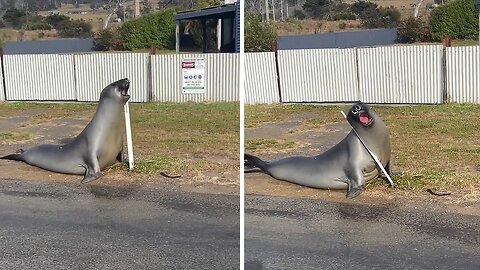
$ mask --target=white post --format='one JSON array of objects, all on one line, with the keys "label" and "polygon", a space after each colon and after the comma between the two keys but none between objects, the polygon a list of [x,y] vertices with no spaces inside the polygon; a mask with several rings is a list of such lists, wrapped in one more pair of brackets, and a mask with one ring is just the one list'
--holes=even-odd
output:
[{"label": "white post", "polygon": [[134,160],[133,147],[132,136],[130,120],[129,107],[129,102],[127,102],[124,107],[125,117],[125,124],[126,130],[128,158],[129,166],[129,170],[132,171],[134,167]]}]

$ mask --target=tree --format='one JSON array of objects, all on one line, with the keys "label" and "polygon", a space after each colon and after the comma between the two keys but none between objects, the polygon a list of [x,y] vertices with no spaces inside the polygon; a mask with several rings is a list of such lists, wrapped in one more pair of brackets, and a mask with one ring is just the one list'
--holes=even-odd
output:
[{"label": "tree", "polygon": [[125,1],[126,0],[109,0],[108,4],[104,5],[104,9],[109,10],[110,12],[106,19],[104,24],[103,29],[106,29],[108,26],[109,22],[111,18],[117,11],[119,9],[122,7]]},{"label": "tree", "polygon": [[119,50],[123,50],[122,41],[118,31],[113,30],[109,29],[104,29],[99,32],[95,37],[95,39],[94,43],[95,43],[94,49],[98,51]]},{"label": "tree", "polygon": [[60,24],[57,29],[58,31],[59,36],[67,38],[85,38],[93,36],[92,35],[92,31],[91,33],[92,26],[88,23],[84,21],[67,21],[65,22]]},{"label": "tree", "polygon": [[54,14],[52,15],[50,15],[45,18],[45,22],[52,26],[53,28],[58,29],[59,25],[60,25],[70,20],[70,17],[64,15]]},{"label": "tree", "polygon": [[152,5],[151,4],[148,0],[143,0],[141,4],[142,4],[141,7],[141,13],[142,15],[150,13],[153,9]]},{"label": "tree", "polygon": [[304,11],[306,11],[311,17],[316,18],[321,18],[327,13],[329,8],[332,4],[333,3],[329,0],[306,0],[303,6]]},{"label": "tree", "polygon": [[21,28],[22,25],[26,22],[27,18],[27,13],[21,10],[14,8],[8,8],[3,16],[3,20],[15,28]]},{"label": "tree", "polygon": [[433,10],[429,19],[429,23],[433,39],[439,41],[446,35],[448,35],[452,38],[457,39],[474,39],[478,38],[478,11],[475,6],[475,0],[455,0],[457,1],[452,1]]},{"label": "tree", "polygon": [[248,13],[245,17],[245,33],[244,37],[245,43],[245,51],[252,52],[271,51],[272,45],[277,39],[277,34],[273,26],[268,22],[262,22],[258,15]]}]

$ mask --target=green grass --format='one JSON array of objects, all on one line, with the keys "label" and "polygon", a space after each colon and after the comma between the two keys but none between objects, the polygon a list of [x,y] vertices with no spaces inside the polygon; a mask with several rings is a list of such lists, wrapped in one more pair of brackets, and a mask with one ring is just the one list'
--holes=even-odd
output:
[{"label": "green grass", "polygon": [[292,148],[295,146],[295,142],[291,141],[282,140],[268,139],[246,139],[245,142],[245,148],[246,150],[250,150],[269,149],[274,148],[278,150],[281,149],[287,149]]},{"label": "green grass", "polygon": [[5,142],[20,141],[27,140],[31,138],[31,135],[27,133],[20,133],[4,132],[0,132],[0,144]]},{"label": "green grass", "polygon": [[479,40],[452,40],[451,43],[452,47],[463,46],[471,46],[480,45]]},{"label": "green grass", "polygon": [[[381,117],[390,130],[393,170],[400,173],[393,178],[399,189],[415,191],[425,190],[426,187],[439,189],[480,187],[480,176],[476,170],[480,165],[480,136],[478,132],[480,128],[480,106],[471,104],[444,104],[440,105],[398,106],[370,106]],[[298,104],[292,108],[288,105],[276,105],[266,106],[260,105],[246,106],[245,111],[246,117],[246,126],[260,126],[265,123],[287,121],[295,117],[300,113],[310,113],[312,117],[296,128],[295,132],[307,129],[318,129],[325,124],[342,120],[339,109],[347,110],[349,106],[324,106],[302,105]],[[281,150],[284,148],[272,143],[269,147],[273,150]],[[291,134],[285,134],[285,138],[291,139]]]},{"label": "green grass", "polygon": [[[180,173],[184,170],[191,171],[218,170],[239,170],[238,158],[239,154],[239,103],[185,103],[181,104],[167,103],[130,104],[131,119],[136,165],[136,172],[141,173],[151,174],[163,171],[176,171]],[[25,123],[23,127],[34,124],[42,124],[60,118],[83,119],[91,119],[96,109],[96,104],[88,103],[19,103],[0,103],[0,115],[6,117],[22,115],[30,115],[30,120]]]}]

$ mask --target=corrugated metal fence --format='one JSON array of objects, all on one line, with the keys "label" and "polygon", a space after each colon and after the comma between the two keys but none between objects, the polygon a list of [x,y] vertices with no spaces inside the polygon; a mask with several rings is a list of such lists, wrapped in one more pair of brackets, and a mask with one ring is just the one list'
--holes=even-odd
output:
[{"label": "corrugated metal fence", "polygon": [[265,104],[277,103],[280,99],[277,78],[275,54],[271,51],[266,53],[245,53],[245,80],[244,84],[245,98],[245,104],[267,103]]},{"label": "corrugated metal fence", "polygon": [[442,89],[442,45],[429,45],[427,46],[404,46],[365,48],[358,49],[358,58],[359,100],[370,103],[417,103],[424,104],[441,103],[443,98]]},{"label": "corrugated metal fence", "polygon": [[101,92],[104,87],[117,80],[129,77],[131,84],[129,92],[130,93],[132,102],[144,102],[148,101],[148,59],[149,55],[145,53],[108,53],[106,54],[89,54],[75,55],[75,72],[77,84],[77,97],[79,101],[98,101]]},{"label": "corrugated metal fence", "polygon": [[281,94],[283,102],[327,102],[350,101],[358,100],[357,69],[355,54],[355,49],[309,49],[305,50],[286,50],[278,51],[279,73]]},{"label": "corrugated metal fence", "polygon": [[446,48],[446,76],[447,100],[452,102],[467,103],[480,103],[480,46],[469,46],[467,47],[454,47]]},{"label": "corrugated metal fence", "polygon": [[[196,54],[156,55],[151,58],[153,97],[153,101],[170,102],[185,102],[192,101],[196,102],[209,101],[239,101],[239,54],[229,54],[223,53],[221,54]],[[205,94],[182,94],[181,67],[182,59],[200,59],[205,59],[206,70]]]},{"label": "corrugated metal fence", "polygon": [[276,74],[270,74],[271,70],[276,70],[275,66],[270,67],[270,71],[266,70],[262,61],[270,57],[272,53],[258,53],[249,61],[250,56],[246,55],[246,66],[246,84],[245,89],[246,103],[265,103],[280,102],[278,91],[265,89],[279,89],[283,102],[349,102],[359,100],[370,103],[436,104],[444,102],[444,93],[447,93],[447,101],[456,102],[469,102],[480,103],[480,46],[448,48],[445,51],[441,45],[421,45],[419,46],[397,46],[372,48],[287,50],[278,51],[278,75],[280,79],[280,83],[269,80]]},{"label": "corrugated metal fence", "polygon": [[[4,55],[5,89],[1,80],[0,88],[0,100],[47,100],[51,101],[60,100],[98,101],[101,90],[109,84],[120,79],[129,78],[131,82],[130,93],[132,102],[163,101],[174,102],[197,101],[239,101],[239,54],[200,54],[156,55],[150,56],[145,53],[93,53],[95,54],[63,55],[53,54],[43,55],[39,54],[31,55]],[[186,58],[204,58],[206,62],[206,93],[192,94],[182,94],[181,60]],[[7,92],[4,98],[3,88]]]},{"label": "corrugated metal fence", "polygon": [[33,55],[5,55],[4,59],[5,87],[7,100],[76,100],[74,74],[73,55],[31,54]]}]

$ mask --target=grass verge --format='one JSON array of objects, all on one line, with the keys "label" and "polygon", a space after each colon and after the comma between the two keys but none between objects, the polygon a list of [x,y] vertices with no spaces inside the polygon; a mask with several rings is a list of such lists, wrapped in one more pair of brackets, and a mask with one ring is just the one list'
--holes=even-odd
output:
[{"label": "grass verge", "polygon": [[[480,128],[480,106],[471,104],[444,104],[440,105],[394,106],[386,106],[376,105],[371,107],[384,121],[390,130],[393,170],[398,173],[393,177],[398,189],[413,191],[423,191],[427,188],[433,188],[451,190],[480,188],[480,174],[478,170],[480,163],[480,137],[477,132]],[[301,131],[314,128],[321,128],[322,125],[342,120],[339,109],[347,110],[349,106],[321,106],[296,104],[294,105],[251,105],[245,107],[245,122],[247,127],[258,127],[265,123],[289,121],[301,114],[308,113],[312,116],[294,131]],[[282,150],[281,146],[274,144],[267,146],[276,150]],[[285,138],[291,138],[291,134],[285,134]],[[372,185],[376,185],[382,181],[376,181]]]},{"label": "grass verge", "polygon": [[[130,104],[131,119],[136,165],[135,172],[143,174],[154,174],[165,171],[182,173],[211,170],[218,171],[239,171],[239,103],[185,103],[181,104],[167,103],[143,103],[141,104]],[[95,112],[96,104],[92,103],[31,103],[20,102],[16,103],[0,103],[0,116],[5,117],[28,116],[28,120],[21,124],[20,127],[47,123],[59,119],[82,119],[88,122]],[[121,164],[110,169],[114,170],[121,168]],[[18,131],[13,130],[12,134]]]}]

